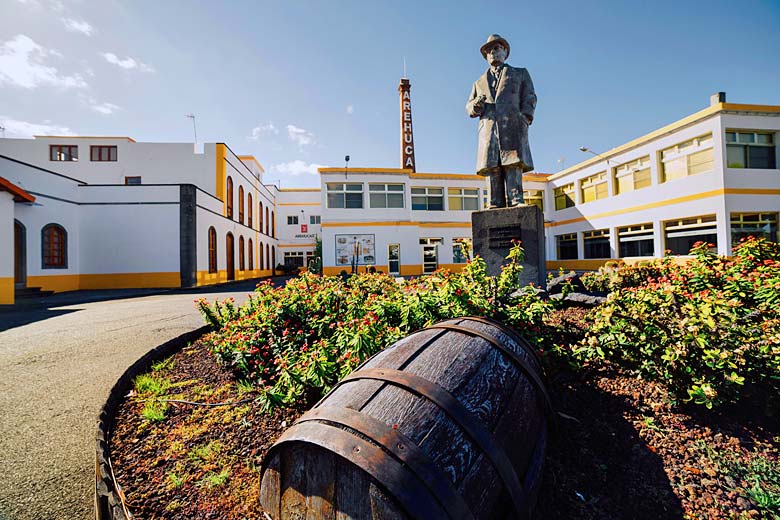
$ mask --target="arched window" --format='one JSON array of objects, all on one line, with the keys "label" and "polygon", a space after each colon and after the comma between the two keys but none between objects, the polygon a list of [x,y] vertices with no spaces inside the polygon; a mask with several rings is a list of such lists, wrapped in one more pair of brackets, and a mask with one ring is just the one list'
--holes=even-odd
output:
[{"label": "arched window", "polygon": [[254,265],[253,258],[254,260],[253,249],[253,243],[252,238],[248,239],[248,268],[250,271],[254,270]]},{"label": "arched window", "polygon": [[275,239],[275,216],[273,210],[271,213],[271,234]]},{"label": "arched window", "polygon": [[233,219],[233,183],[232,179],[229,175],[227,178],[226,196],[227,218]]},{"label": "arched window", "polygon": [[210,227],[208,231],[208,255],[209,267],[208,269],[209,273],[217,273],[217,235],[216,231],[214,227]]},{"label": "arched window", "polygon": [[264,251],[264,247],[262,243],[262,241],[259,245],[259,269],[263,271],[265,263],[264,260],[264,256],[265,258]]},{"label": "arched window", "polygon": [[271,251],[271,267],[274,271],[276,267],[275,249],[275,246],[272,246]]},{"label": "arched window", "polygon": [[268,244],[266,244],[266,263],[267,269],[271,269],[272,268],[270,254],[270,248]]},{"label": "arched window", "polygon": [[265,214],[265,234],[268,235],[269,235],[269,221],[270,223],[269,215],[269,211],[268,207],[266,207]]},{"label": "arched window", "polygon": [[245,270],[245,265],[244,258],[245,260],[244,249],[244,237],[240,235],[239,242],[239,270],[241,271]]},{"label": "arched window", "polygon": [[43,227],[42,232],[42,269],[67,269],[67,233],[63,227],[57,224],[51,223]]},{"label": "arched window", "polygon": [[247,217],[247,223],[248,227],[252,228],[253,226],[253,201],[251,193],[247,195],[247,208],[248,212]]},{"label": "arched window", "polygon": [[239,201],[238,199],[239,213],[239,221],[242,225],[244,222],[244,191],[243,186],[239,186],[238,195]]},{"label": "arched window", "polygon": [[259,226],[258,228],[261,233],[263,232],[263,205],[261,201],[259,201],[259,217],[258,215],[259,221]]}]

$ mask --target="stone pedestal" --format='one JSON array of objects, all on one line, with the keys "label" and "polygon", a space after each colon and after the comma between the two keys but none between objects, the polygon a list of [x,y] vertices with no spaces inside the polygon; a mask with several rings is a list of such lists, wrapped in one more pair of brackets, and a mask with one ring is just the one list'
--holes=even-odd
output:
[{"label": "stone pedestal", "polygon": [[507,262],[506,258],[512,245],[511,240],[520,240],[525,255],[521,277],[521,285],[527,285],[533,282],[537,286],[542,288],[546,287],[546,262],[543,215],[537,206],[530,205],[522,205],[517,207],[483,210],[472,213],[472,233],[474,254],[482,257],[486,263],[488,274],[493,275],[499,274],[502,266]]}]

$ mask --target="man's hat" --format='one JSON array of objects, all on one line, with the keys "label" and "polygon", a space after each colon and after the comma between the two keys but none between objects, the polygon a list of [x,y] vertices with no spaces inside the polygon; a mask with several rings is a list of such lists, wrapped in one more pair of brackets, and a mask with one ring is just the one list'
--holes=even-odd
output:
[{"label": "man's hat", "polygon": [[497,34],[491,34],[488,38],[486,43],[480,47],[480,51],[483,56],[483,58],[487,58],[487,51],[493,46],[500,43],[506,48],[508,58],[510,50],[510,45],[504,38]]}]

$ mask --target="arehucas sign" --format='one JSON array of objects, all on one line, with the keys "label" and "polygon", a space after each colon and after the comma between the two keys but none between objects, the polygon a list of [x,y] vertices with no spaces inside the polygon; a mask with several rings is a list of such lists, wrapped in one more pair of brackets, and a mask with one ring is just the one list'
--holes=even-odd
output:
[{"label": "arehucas sign", "polygon": [[416,173],[416,168],[414,152],[410,89],[410,83],[408,78],[402,78],[398,88],[400,96],[401,118],[401,168],[410,169]]}]

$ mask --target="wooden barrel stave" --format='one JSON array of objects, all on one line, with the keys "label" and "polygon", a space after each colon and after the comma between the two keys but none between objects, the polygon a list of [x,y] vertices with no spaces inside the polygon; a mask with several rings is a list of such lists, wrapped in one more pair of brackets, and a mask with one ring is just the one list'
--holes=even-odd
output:
[{"label": "wooden barrel stave", "polygon": [[[536,496],[539,478],[532,478],[541,466],[547,424],[541,412],[540,390],[528,373],[539,368],[535,354],[516,341],[516,335],[505,333],[491,324],[467,319],[457,319],[445,322],[491,335],[511,349],[528,368],[523,369],[488,341],[468,334],[438,329],[428,329],[409,336],[365,363],[361,368],[384,367],[406,371],[440,385],[452,394],[493,433],[518,472],[526,494]],[[328,407],[347,407],[393,426],[415,443],[449,479],[478,518],[514,517],[509,505],[504,480],[500,478],[494,464],[448,414],[430,401],[396,385],[368,379],[360,379],[342,383],[325,398]],[[381,491],[383,485],[354,467],[335,457],[336,476],[326,472],[320,480],[330,480],[334,495],[321,498],[337,505],[332,518],[380,518],[406,518],[403,508]],[[344,483],[363,478],[381,499],[368,515],[366,504],[349,506],[357,509],[353,513],[345,512],[346,500],[356,498],[342,488]],[[280,460],[310,457],[312,464],[322,464],[322,454],[315,453],[321,448],[309,447],[309,454],[289,453],[283,445],[267,465],[266,473],[272,473]],[[266,497],[273,494],[274,478],[264,474],[261,494]],[[286,482],[282,473],[285,488],[296,486],[307,493],[317,493],[309,482]],[[527,466],[532,476],[529,481],[523,482],[523,471]]]}]

